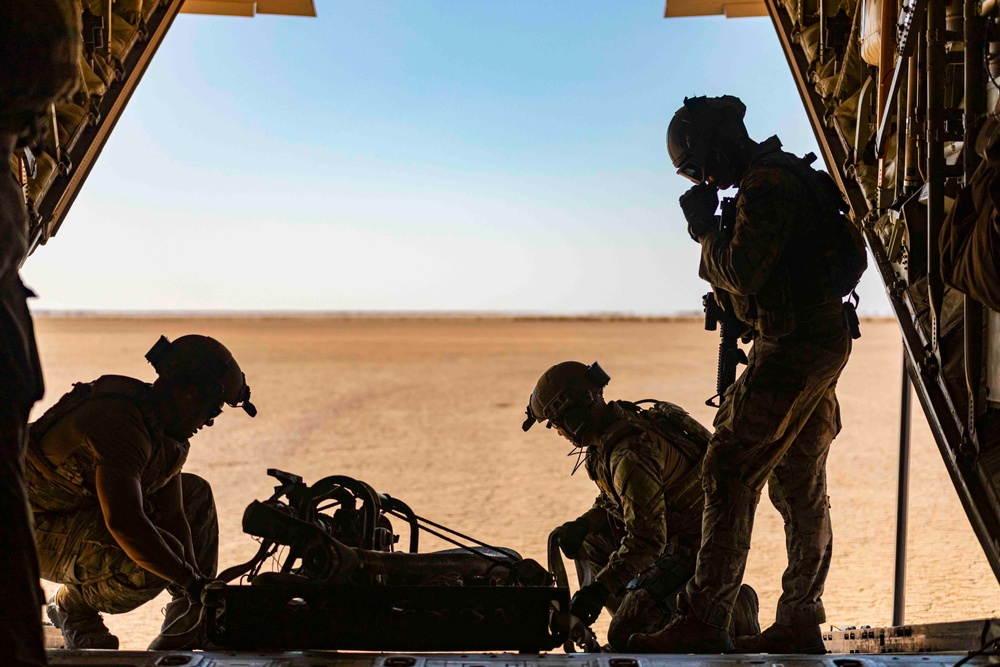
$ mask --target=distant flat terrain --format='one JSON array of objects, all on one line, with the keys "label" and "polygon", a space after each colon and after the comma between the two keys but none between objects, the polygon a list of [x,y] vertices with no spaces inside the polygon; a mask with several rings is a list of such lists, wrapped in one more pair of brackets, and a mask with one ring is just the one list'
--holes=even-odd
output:
[{"label": "distant flat terrain", "polygon": [[[525,404],[538,375],[560,360],[599,361],[612,377],[607,398],[657,398],[681,404],[709,427],[715,411],[703,403],[714,392],[717,334],[704,331],[699,320],[448,318],[245,318],[47,317],[36,320],[48,392],[35,417],[78,381],[89,381],[104,373],[126,374],[151,381],[155,375],[142,356],[161,333],[173,338],[190,332],[214,336],[230,347],[244,369],[260,412],[256,420],[231,409],[194,439],[187,470],[205,476],[214,486],[220,515],[223,567],[248,559],[257,545],[239,529],[244,507],[273,490],[265,468],[276,467],[301,474],[310,482],[329,474],[351,475],[409,503],[419,514],[544,562],[544,542],[551,528],[584,512],[593,500],[596,489],[582,471],[570,478],[569,444],[544,427],[521,432]],[[828,469],[835,533],[834,562],[825,597],[830,624],[889,625],[891,619],[900,357],[899,333],[893,321],[867,321],[839,387],[844,429],[834,444]],[[963,512],[920,411],[915,404],[906,621],[912,623],[979,618],[1000,615],[1000,590]],[[772,622],[785,561],[782,523],[764,493],[745,580],[760,593],[762,626]],[[108,625],[121,636],[123,648],[144,648],[158,631],[163,597],[130,614],[108,618]]]}]

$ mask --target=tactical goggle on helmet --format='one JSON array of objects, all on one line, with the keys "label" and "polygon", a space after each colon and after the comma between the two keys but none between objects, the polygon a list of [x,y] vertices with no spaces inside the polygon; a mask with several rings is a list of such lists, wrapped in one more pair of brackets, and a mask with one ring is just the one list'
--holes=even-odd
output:
[{"label": "tactical goggle on helmet", "polygon": [[226,347],[213,338],[199,335],[185,335],[172,342],[162,335],[145,356],[159,376],[165,380],[194,385],[205,394],[206,400],[217,404],[209,417],[213,418],[221,413],[222,404],[242,408],[251,418],[257,415],[257,409],[250,401],[250,388],[238,364]]},{"label": "tactical goggle on helmet", "polygon": [[668,127],[666,141],[668,154],[678,174],[697,184],[707,181],[706,167],[711,152],[715,150],[715,144],[722,124],[735,121],[741,123],[747,109],[738,97],[726,95],[718,98],[709,98],[702,96],[684,99],[684,104],[674,115]]},{"label": "tactical goggle on helmet", "polygon": [[685,107],[676,113],[668,128],[667,135],[667,149],[677,173],[697,184],[703,183],[706,179],[704,166],[707,155],[707,148],[704,142],[697,142],[691,146],[691,140],[693,129],[689,114],[681,114],[688,109]]},{"label": "tactical goggle on helmet", "polygon": [[579,437],[587,421],[587,412],[595,397],[610,381],[610,377],[596,361],[589,366],[573,361],[568,361],[553,366],[542,375],[531,395],[526,410],[526,418],[521,428],[526,432],[537,422],[547,421],[546,428],[557,427],[574,437]]}]

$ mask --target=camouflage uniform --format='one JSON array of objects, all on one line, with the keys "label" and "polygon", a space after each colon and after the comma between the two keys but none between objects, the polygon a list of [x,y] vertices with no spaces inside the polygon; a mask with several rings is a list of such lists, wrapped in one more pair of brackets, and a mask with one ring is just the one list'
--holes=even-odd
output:
[{"label": "camouflage uniform", "polygon": [[[43,579],[63,583],[57,594],[57,602],[68,611],[84,611],[88,608],[108,613],[122,613],[130,611],[153,599],[168,586],[169,582],[145,570],[129,558],[105,527],[100,506],[74,512],[60,513],[42,513],[36,515],[36,535]],[[199,569],[208,576],[216,575],[218,550],[218,521],[211,487],[206,480],[194,474],[181,473],[184,512],[190,526]],[[160,536],[175,553],[184,552],[180,541],[163,529],[158,529]],[[151,521],[157,523],[158,493],[148,495]]]},{"label": "camouflage uniform", "polygon": [[25,299],[33,294],[22,283],[17,272],[27,249],[28,218],[22,189],[11,173],[10,138],[22,135],[51,102],[70,90],[79,62],[80,38],[79,13],[70,2],[41,2],[37,0],[4,0],[0,5],[0,517],[0,560],[5,570],[3,590],[4,602],[0,607],[0,654],[8,665],[46,665],[40,615],[43,599],[28,507],[23,458],[28,414],[33,404],[43,396],[43,384],[31,317]]},{"label": "camouflage uniform", "polygon": [[704,462],[705,514],[695,577],[687,587],[692,613],[702,621],[720,628],[727,625],[744,571],[756,506],[764,483],[768,482],[771,501],[784,517],[788,565],[782,579],[783,591],[777,607],[777,623],[809,626],[826,620],[821,598],[833,551],[825,468],[830,445],[840,428],[839,409],[834,389],[850,354],[851,340],[842,305],[824,283],[809,241],[817,220],[823,219],[817,201],[789,164],[796,158],[780,151],[780,142],[772,136],[750,163],[737,196],[737,216],[731,240],[714,231],[704,239],[700,274],[718,290],[728,292],[739,317],[754,326],[754,343],[746,370],[726,394]]},{"label": "camouflage uniform", "polygon": [[[203,575],[214,576],[217,567],[218,525],[214,499],[209,484],[198,476],[179,472],[188,454],[188,442],[175,440],[163,434],[150,401],[151,385],[121,376],[103,376],[95,382],[77,385],[30,427],[26,468],[35,523],[42,578],[63,584],[57,594],[57,603],[68,612],[81,613],[89,609],[111,613],[127,612],[156,597],[170,583],[140,567],[122,550],[107,529],[94,486],[97,456],[85,440],[56,467],[43,453],[41,444],[45,435],[89,401],[106,401],[108,412],[124,420],[138,411],[153,451],[141,475],[145,513],[156,526],[162,508],[158,507],[159,492],[177,473],[181,475],[184,513],[191,528],[196,560]],[[160,536],[177,555],[185,552],[179,540],[158,526]]]},{"label": "camouflage uniform", "polygon": [[[606,605],[614,614],[608,637],[612,646],[624,649],[631,633],[662,627],[676,613],[675,596],[694,572],[695,550],[700,535],[703,500],[698,464],[711,433],[680,408],[670,403],[658,403],[653,411],[640,411],[634,404],[616,400],[609,403],[613,420],[598,432],[585,436],[584,444],[587,448],[587,472],[601,491],[592,508],[583,515],[590,528],[578,555],[598,572],[593,579],[605,585],[611,595]],[[652,427],[650,414],[662,414]]]}]

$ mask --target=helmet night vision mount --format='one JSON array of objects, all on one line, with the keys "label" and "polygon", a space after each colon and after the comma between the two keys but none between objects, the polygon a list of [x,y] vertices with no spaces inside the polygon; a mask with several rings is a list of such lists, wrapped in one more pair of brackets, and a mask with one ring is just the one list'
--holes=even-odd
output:
[{"label": "helmet night vision mount", "polygon": [[190,384],[204,388],[213,393],[213,398],[232,407],[241,407],[251,418],[257,415],[257,409],[250,401],[250,388],[241,369],[229,350],[218,341],[210,337],[192,334],[183,336],[172,342],[165,336],[161,336],[145,356],[162,380],[182,384]]},{"label": "helmet night vision mount", "polygon": [[589,409],[611,379],[596,361],[588,366],[576,361],[566,361],[551,367],[540,377],[529,399],[522,429],[527,432],[536,422],[548,421],[547,428],[555,426],[574,438],[579,439],[589,422]]}]

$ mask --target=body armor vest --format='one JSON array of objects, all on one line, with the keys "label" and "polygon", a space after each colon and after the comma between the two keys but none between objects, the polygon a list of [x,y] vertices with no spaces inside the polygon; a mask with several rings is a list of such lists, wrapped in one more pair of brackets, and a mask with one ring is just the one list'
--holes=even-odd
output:
[{"label": "body armor vest", "polygon": [[25,465],[32,511],[69,511],[99,504],[93,484],[95,472],[94,454],[86,446],[77,446],[58,467],[53,465],[42,451],[41,444],[43,438],[54,426],[86,402],[98,398],[114,398],[130,403],[140,410],[151,445],[151,451],[140,481],[144,494],[149,494],[161,488],[180,471],[187,457],[190,443],[186,440],[175,440],[164,433],[155,414],[151,400],[151,385],[130,377],[107,375],[89,383],[78,383],[54,405],[29,427],[29,441],[26,454]]},{"label": "body armor vest", "polygon": [[[679,479],[663,487],[668,533],[668,544],[676,543],[677,538],[685,537],[693,538],[695,548],[700,540],[701,521],[704,505],[704,492],[702,486],[701,463],[712,434],[679,406],[668,402],[652,401],[653,405],[647,409],[626,401],[614,401],[610,403],[618,408],[625,418],[616,420],[601,437],[600,465],[610,472],[611,457],[617,445],[630,435],[650,432],[660,437],[652,439],[654,443],[662,440],[682,454],[691,464],[691,469]],[[597,479],[597,459],[595,455],[593,469],[588,464],[588,472],[592,479]],[[620,509],[621,501],[611,488],[612,495]]]},{"label": "body armor vest", "polygon": [[[780,256],[775,259],[768,278],[755,294],[746,296],[730,295],[737,316],[764,335],[779,338],[793,332],[798,323],[824,320],[841,311],[840,300],[855,287],[867,263],[861,231],[844,215],[847,205],[832,179],[824,172],[813,169],[809,158],[801,158],[781,150],[781,144],[777,137],[771,137],[760,145],[760,151],[752,157],[742,180],[745,184],[753,172],[760,169],[773,169],[784,173],[786,182],[799,192],[767,193],[772,200],[787,197],[800,203],[795,209],[785,211],[796,215],[789,236]],[[768,221],[754,218],[751,212],[745,224],[766,225]],[[737,206],[742,206],[742,188],[736,198]]]}]

